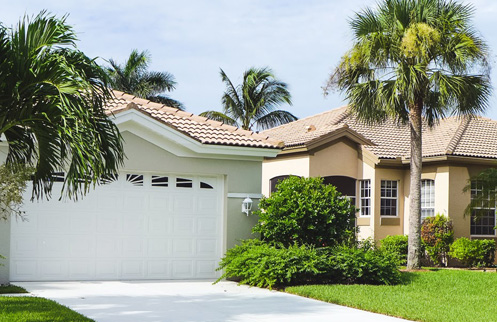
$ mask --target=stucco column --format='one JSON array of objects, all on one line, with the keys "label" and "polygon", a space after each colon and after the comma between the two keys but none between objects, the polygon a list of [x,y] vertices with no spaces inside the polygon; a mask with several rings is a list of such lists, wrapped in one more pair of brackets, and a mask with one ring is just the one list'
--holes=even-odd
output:
[{"label": "stucco column", "polygon": [[0,284],[7,284],[9,281],[9,267],[10,245],[10,230],[11,232],[10,226],[11,222],[10,219],[6,221],[0,219],[0,254],[7,258],[5,259],[0,259]]}]

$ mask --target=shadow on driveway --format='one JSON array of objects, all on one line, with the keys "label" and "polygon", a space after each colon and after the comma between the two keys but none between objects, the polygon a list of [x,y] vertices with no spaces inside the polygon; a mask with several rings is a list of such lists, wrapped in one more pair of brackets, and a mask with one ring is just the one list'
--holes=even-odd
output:
[{"label": "shadow on driveway", "polygon": [[305,298],[280,292],[238,285],[233,282],[221,282],[213,286],[211,281],[143,281],[138,282],[25,282],[16,284],[24,287],[34,295],[49,298],[99,322],[136,322],[169,321],[173,322],[222,321],[252,322],[256,321],[315,322],[322,321],[373,322],[380,321],[391,322],[403,320]]}]

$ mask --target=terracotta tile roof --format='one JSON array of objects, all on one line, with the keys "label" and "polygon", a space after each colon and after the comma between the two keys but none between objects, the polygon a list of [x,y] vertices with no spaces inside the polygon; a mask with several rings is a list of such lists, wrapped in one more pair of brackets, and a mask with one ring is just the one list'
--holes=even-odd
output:
[{"label": "terracotta tile roof", "polygon": [[[410,158],[410,139],[409,126],[396,123],[392,118],[381,124],[371,125],[360,121],[347,110],[346,106],[309,117],[262,132],[272,138],[278,140],[282,140],[287,148],[304,146],[318,137],[329,135],[346,124],[354,131],[362,135],[376,145],[364,147],[381,159]],[[470,118],[450,117],[443,120],[433,127],[423,126],[423,157],[450,155],[489,158],[497,158],[497,122],[486,118],[478,117]]]},{"label": "terracotta tile roof", "polygon": [[114,91],[115,99],[107,103],[107,109],[110,113],[117,114],[123,111],[131,109],[135,109],[150,116],[162,123],[173,128],[194,139],[204,144],[222,145],[265,148],[282,148],[282,142],[277,140],[270,139],[265,135],[241,129],[186,112],[161,104],[152,102],[118,91]]}]

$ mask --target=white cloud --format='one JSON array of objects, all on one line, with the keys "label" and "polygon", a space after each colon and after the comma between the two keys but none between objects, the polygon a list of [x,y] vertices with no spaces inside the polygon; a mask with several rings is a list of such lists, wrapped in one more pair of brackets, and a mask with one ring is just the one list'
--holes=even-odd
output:
[{"label": "white cloud", "polygon": [[[270,66],[281,79],[289,83],[294,99],[294,106],[288,109],[301,117],[321,112],[343,104],[338,94],[324,99],[321,88],[330,71],[350,45],[351,36],[347,20],[356,11],[375,4],[375,0],[351,0],[347,1],[325,0],[212,0],[154,1],[150,0],[134,1],[70,1],[50,0],[41,2],[33,0],[20,0],[10,2],[0,10],[0,20],[7,25],[14,24],[23,13],[34,14],[45,8],[57,15],[70,14],[68,20],[79,34],[80,41],[79,46],[90,56],[98,56],[123,61],[133,48],[150,51],[153,59],[152,70],[166,70],[174,74],[178,82],[178,88],[170,95],[184,103],[190,112],[199,113],[206,109],[219,109],[221,96],[224,89],[219,77],[219,67],[223,68],[234,81],[238,81],[246,68],[252,66]],[[476,8],[476,25],[493,48],[497,47],[497,37],[493,27],[497,4],[490,0],[472,0]],[[497,109],[493,109],[488,114],[497,120]]]}]

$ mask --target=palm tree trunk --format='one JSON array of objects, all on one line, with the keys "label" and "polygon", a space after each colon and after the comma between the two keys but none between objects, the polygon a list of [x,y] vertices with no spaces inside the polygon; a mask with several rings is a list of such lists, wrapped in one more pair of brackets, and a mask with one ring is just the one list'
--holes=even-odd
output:
[{"label": "palm tree trunk", "polygon": [[421,238],[420,224],[421,214],[421,183],[422,161],[422,122],[421,113],[423,104],[421,99],[411,105],[409,114],[410,124],[411,148],[410,175],[409,221],[408,254],[407,269],[418,269],[421,265],[420,261],[421,253],[420,254]]}]

